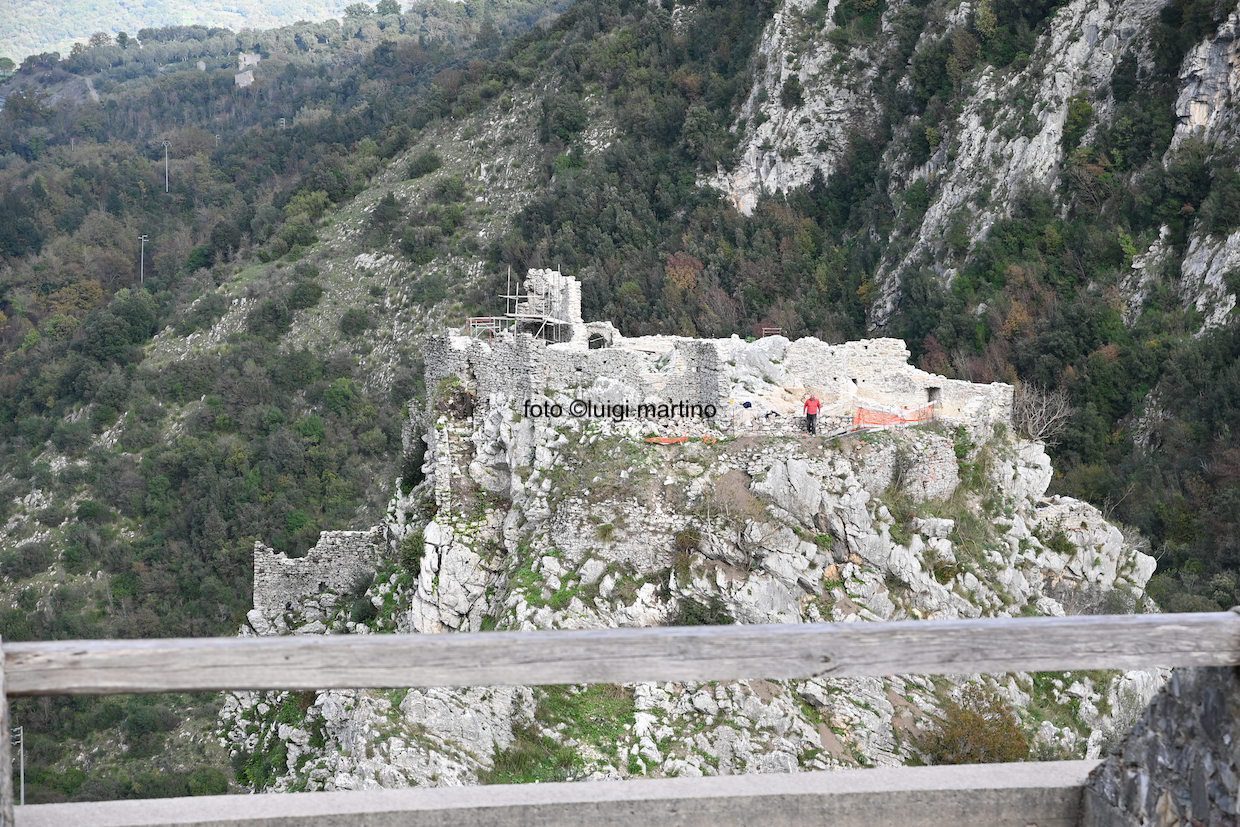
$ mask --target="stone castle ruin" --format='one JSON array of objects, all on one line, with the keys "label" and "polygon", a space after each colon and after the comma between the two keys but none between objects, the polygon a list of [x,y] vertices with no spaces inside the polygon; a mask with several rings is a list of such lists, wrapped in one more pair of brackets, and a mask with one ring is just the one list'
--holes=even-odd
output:
[{"label": "stone castle ruin", "polygon": [[286,632],[285,616],[294,613],[301,617],[321,616],[321,621],[298,628],[298,633],[318,633],[326,629],[325,621],[372,579],[382,552],[389,544],[382,525],[365,531],[324,531],[317,544],[302,557],[290,557],[259,542],[254,545],[254,607],[247,615],[248,628],[260,636]]},{"label": "stone castle ruin", "polygon": [[[902,340],[885,338],[830,344],[809,336],[792,342],[779,334],[748,342],[740,338],[706,339],[660,335],[625,338],[608,322],[584,322],[580,311],[580,282],[553,270],[531,270],[522,289],[508,295],[507,315],[470,320],[465,333],[447,333],[429,342],[426,358],[430,388],[455,377],[479,399],[505,398],[514,401],[565,396],[605,405],[677,403],[714,408],[716,414],[707,425],[726,434],[789,433],[799,431],[803,400],[813,393],[823,402],[823,432],[934,420],[981,429],[1010,420],[1013,388],[1003,383],[977,384],[930,374],[909,365],[909,352]],[[696,423],[681,421],[660,424],[692,432]]]},{"label": "stone castle ruin", "polygon": [[[941,377],[910,366],[908,349],[901,340],[886,338],[830,344],[809,336],[795,341],[775,335],[754,341],[661,336],[623,337],[610,322],[584,322],[581,315],[581,283],[554,270],[530,270],[521,287],[507,293],[506,316],[470,320],[466,333],[450,332],[432,339],[426,349],[427,383],[432,392],[450,382],[494,406],[518,405],[532,399],[582,400],[609,406],[680,403],[697,411],[694,415],[642,419],[639,430],[667,435],[789,435],[803,432],[802,401],[812,393],[823,402],[819,433],[828,434],[932,420],[985,433],[1011,417],[1013,387],[998,383],[984,385]],[[323,532],[317,545],[301,558],[290,558],[258,542],[255,549],[254,606],[247,623],[258,634],[281,633],[285,614],[294,610],[328,620],[373,571],[389,539],[382,530]],[[476,453],[462,444],[454,450],[431,429],[432,471],[440,501],[449,503],[453,456]],[[955,466],[949,449],[942,462]],[[409,432],[407,444],[423,436]],[[936,464],[926,461],[922,470],[932,471]],[[714,416],[699,415],[709,406]]]}]

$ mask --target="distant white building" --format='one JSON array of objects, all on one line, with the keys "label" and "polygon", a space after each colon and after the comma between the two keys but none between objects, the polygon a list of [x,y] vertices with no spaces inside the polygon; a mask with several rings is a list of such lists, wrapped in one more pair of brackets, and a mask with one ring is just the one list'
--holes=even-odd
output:
[{"label": "distant white building", "polygon": [[240,52],[238,56],[238,72],[244,72],[247,68],[257,66],[261,60],[261,55],[254,53]]},{"label": "distant white building", "polygon": [[234,77],[235,84],[237,88],[247,88],[253,84],[255,80],[253,70],[247,70],[236,74]]},{"label": "distant white building", "polygon": [[201,72],[206,72],[206,64],[204,60],[199,60],[196,64],[196,68]]}]

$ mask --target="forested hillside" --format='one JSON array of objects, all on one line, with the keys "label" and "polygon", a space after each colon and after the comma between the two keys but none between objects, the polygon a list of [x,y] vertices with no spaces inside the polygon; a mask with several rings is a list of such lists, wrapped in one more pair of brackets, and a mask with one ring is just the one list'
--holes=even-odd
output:
[{"label": "forested hillside", "polygon": [[[407,363],[389,388],[375,389],[348,354],[279,346],[294,316],[319,303],[324,291],[316,263],[302,258],[325,214],[350,201],[428,122],[469,110],[491,91],[460,93],[505,36],[554,10],[554,5],[507,4],[511,16],[473,16],[466,5],[446,4],[446,15],[412,19],[376,16],[248,34],[193,28],[146,31],[143,49],[99,44],[63,61],[31,60],[2,88],[7,100],[0,119],[0,322],[0,440],[0,571],[6,596],[0,619],[5,639],[232,634],[250,603],[250,549],[257,538],[291,552],[311,546],[320,529],[366,522],[382,511],[400,454],[400,415],[418,372]],[[43,700],[18,707],[28,734],[30,801],[220,791],[231,773],[211,744],[216,699]],[[280,260],[282,275],[264,274],[244,329],[220,352],[151,367],[151,337],[163,328],[182,337],[210,328],[227,306],[214,287],[240,271],[250,280],[263,262]],[[237,89],[233,79],[239,50],[262,55],[253,88]],[[170,192],[165,195],[162,139],[170,142]],[[360,306],[337,336],[368,323]],[[63,763],[81,750],[92,756],[85,765]]]},{"label": "forested hillside", "polygon": [[[1235,4],[1205,0],[1119,5],[1099,21],[1091,4],[853,0],[807,2],[584,0],[541,28],[558,5],[534,1],[420,5],[418,14],[372,14],[245,35],[200,26],[148,31],[134,44],[104,39],[63,59],[35,56],[0,91],[0,441],[0,626],[6,639],[232,633],[244,621],[255,540],[298,554],[324,529],[372,525],[400,472],[400,422],[418,384],[419,333],[487,307],[509,267],[559,266],[585,282],[586,317],[613,319],[624,333],[755,334],[760,324],[835,341],[879,333],[905,337],[923,368],[966,379],[1028,383],[1067,393],[1074,413],[1055,447],[1056,490],[1085,498],[1146,536],[1161,564],[1149,590],[1168,611],[1238,604],[1240,457],[1233,424],[1240,406],[1240,336],[1235,319],[1240,193],[1232,103],[1223,84],[1203,131],[1178,112],[1207,75]],[[31,745],[30,780],[37,800],[214,791],[248,770],[224,767],[205,723],[186,725],[211,699],[50,701],[17,705]],[[261,54],[253,87],[235,86],[238,52]],[[162,140],[170,142],[170,192],[165,195]],[[148,235],[144,278],[139,279],[140,236]]]}]

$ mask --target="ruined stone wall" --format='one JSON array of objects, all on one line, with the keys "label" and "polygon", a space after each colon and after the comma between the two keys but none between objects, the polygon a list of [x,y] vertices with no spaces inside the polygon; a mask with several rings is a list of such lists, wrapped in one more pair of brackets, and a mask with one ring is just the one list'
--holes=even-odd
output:
[{"label": "ruined stone wall", "polygon": [[592,391],[606,401],[639,403],[651,397],[661,400],[696,403],[717,402],[720,395],[718,384],[719,353],[706,341],[668,339],[660,353],[634,348],[604,348],[592,350],[552,345],[530,335],[503,336],[486,342],[457,336],[436,337],[427,344],[426,357],[428,386],[432,389],[446,377],[456,376],[481,399],[501,395],[517,400],[553,392]]},{"label": "ruined stone wall", "polygon": [[823,421],[847,425],[857,407],[872,407],[895,412],[916,410],[935,402],[936,418],[947,423],[982,428],[1011,419],[1012,387],[1001,383],[977,384],[934,375],[909,365],[909,352],[902,340],[882,338],[831,345],[811,337],[793,341],[774,336],[751,343],[738,338],[705,340],[671,336],[650,336],[618,340],[613,346],[589,349],[579,343],[551,344],[527,334],[505,335],[484,341],[458,336],[438,337],[427,348],[427,379],[432,391],[443,378],[454,375],[481,400],[502,396],[513,401],[560,395],[606,403],[679,402],[719,408],[714,427],[737,433],[792,433],[802,428],[801,401],[812,392],[824,401]]},{"label": "ruined stone wall", "polygon": [[292,558],[256,542],[254,554],[254,608],[260,612],[282,612],[291,604],[295,607],[307,598],[323,593],[348,594],[355,590],[357,584],[373,575],[380,554],[385,545],[383,528],[378,527],[365,531],[327,531],[322,533],[318,542],[304,557]]},{"label": "ruined stone wall", "polygon": [[876,405],[918,407],[937,400],[940,418],[968,423],[987,421],[1011,421],[1012,387],[998,382],[986,385],[946,378],[917,369],[909,364],[910,353],[902,340],[885,338],[857,341],[832,345],[808,337],[789,344],[784,362],[789,374],[794,376],[806,387],[825,395],[827,403],[836,398],[847,406],[872,404]]},{"label": "ruined stone wall", "polygon": [[1090,776],[1085,795],[1083,827],[1118,827],[1130,825],[1173,825],[1188,824],[1215,827],[1240,824],[1240,670],[1232,667],[1176,669],[1124,741]]},{"label": "ruined stone wall", "polygon": [[548,316],[575,325],[582,323],[581,306],[581,284],[577,279],[561,274],[558,270],[546,269],[530,269],[525,282],[526,294],[517,302],[516,309],[518,313],[531,316]]}]

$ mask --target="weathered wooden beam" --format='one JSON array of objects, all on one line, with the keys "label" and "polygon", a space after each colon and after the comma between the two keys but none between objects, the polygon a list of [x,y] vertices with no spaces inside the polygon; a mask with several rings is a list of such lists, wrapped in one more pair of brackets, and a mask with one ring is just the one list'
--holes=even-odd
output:
[{"label": "weathered wooden beam", "polygon": [[3,639],[0,637],[0,827],[14,827],[14,801],[12,781],[12,736],[5,680],[5,672],[3,659],[4,649]]},{"label": "weathered wooden beam", "polygon": [[763,625],[415,635],[312,636],[40,642],[8,644],[4,652],[9,694],[95,694],[204,690],[557,684],[939,674],[991,673],[1081,669],[1240,665],[1240,615],[1232,612],[1211,613]]}]

